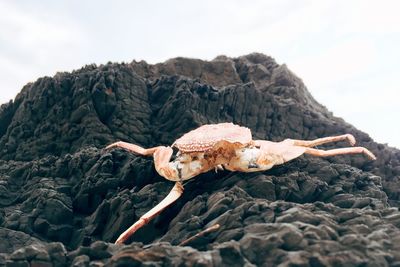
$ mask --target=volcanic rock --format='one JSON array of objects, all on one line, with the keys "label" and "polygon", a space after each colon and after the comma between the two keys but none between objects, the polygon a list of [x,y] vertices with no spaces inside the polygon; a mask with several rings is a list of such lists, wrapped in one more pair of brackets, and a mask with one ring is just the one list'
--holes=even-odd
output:
[{"label": "volcanic rock", "polygon": [[[400,198],[400,151],[378,143],[340,118],[335,117],[322,105],[315,101],[301,80],[284,65],[279,65],[271,57],[255,53],[237,58],[220,56],[211,61],[185,58],[176,58],[155,65],[139,62],[86,66],[70,73],[58,73],[53,77],[45,77],[26,85],[14,100],[0,106],[0,266],[276,266],[400,266],[400,213],[398,209]],[[233,173],[225,171],[205,173],[187,182],[183,196],[151,222],[133,235],[125,246],[113,244],[117,237],[142,215],[163,199],[172,187],[172,183],[159,176],[153,166],[152,158],[141,157],[120,149],[104,150],[105,145],[120,140],[146,147],[172,144],[175,139],[202,124],[230,122],[251,128],[254,138],[280,141],[286,138],[309,139],[346,133],[354,134],[360,146],[368,147],[378,158],[374,163],[359,155],[322,158],[303,156],[288,163],[260,173]],[[218,229],[181,246],[181,242],[216,224],[221,225]],[[326,149],[348,145],[339,143],[320,147]]]}]

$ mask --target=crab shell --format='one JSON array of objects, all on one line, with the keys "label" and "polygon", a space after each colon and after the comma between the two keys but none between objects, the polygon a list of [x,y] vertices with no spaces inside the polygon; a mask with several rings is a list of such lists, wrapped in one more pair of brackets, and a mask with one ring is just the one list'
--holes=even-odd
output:
[{"label": "crab shell", "polygon": [[221,123],[217,124],[212,124],[204,125],[185,134],[174,142],[172,146],[177,147],[180,151],[184,153],[199,152],[204,152],[214,148],[219,145],[232,144],[236,147],[243,147],[249,145],[252,141],[252,137],[250,129],[246,127],[242,127],[231,123]]}]

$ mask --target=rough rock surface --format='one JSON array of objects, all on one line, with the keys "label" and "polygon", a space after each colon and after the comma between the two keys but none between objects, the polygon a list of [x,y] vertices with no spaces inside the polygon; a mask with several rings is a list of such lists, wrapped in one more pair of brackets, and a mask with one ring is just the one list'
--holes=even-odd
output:
[{"label": "rough rock surface", "polygon": [[[237,58],[218,57],[208,62],[195,59],[177,58],[152,66],[143,61],[124,64],[91,65],[70,73],[59,73],[53,78],[45,77],[25,86],[15,100],[0,106],[0,266],[275,266],[400,266],[400,213],[398,209],[400,198],[400,151],[382,144],[377,144],[367,135],[332,114],[313,99],[302,82],[284,65],[279,65],[270,57],[255,53]],[[125,246],[112,244],[121,232],[162,199],[173,185],[155,172],[152,159],[137,156],[122,150],[103,151],[103,147],[111,142],[122,140],[148,147],[161,144],[170,144],[184,133],[203,124],[228,121],[251,128],[254,137],[276,141],[286,138],[308,139],[345,133],[353,134],[360,145],[369,148],[379,159],[372,163],[362,156],[341,156],[325,159],[303,156],[286,164],[261,173],[209,172],[189,181],[181,198],[148,225],[137,232]],[[218,229],[182,247],[178,243],[217,223],[222,226]],[[347,146],[338,142],[334,147]]]}]

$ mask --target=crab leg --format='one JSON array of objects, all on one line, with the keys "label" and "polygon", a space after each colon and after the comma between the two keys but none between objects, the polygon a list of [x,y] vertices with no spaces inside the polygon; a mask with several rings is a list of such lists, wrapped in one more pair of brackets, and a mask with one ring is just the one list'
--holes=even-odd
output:
[{"label": "crab leg", "polygon": [[[306,148],[301,146],[295,146],[287,140],[280,142],[274,142],[263,140],[255,140],[254,142],[255,146],[260,147],[261,154],[257,160],[258,163],[262,164],[272,164],[271,167],[278,164],[282,164],[298,157],[305,153]],[[271,158],[270,155],[275,155],[275,157]],[[268,163],[268,162],[272,160],[272,162]]]},{"label": "crab leg", "polygon": [[116,142],[107,146],[106,149],[108,149],[116,147],[123,148],[131,152],[142,155],[149,156],[154,154],[160,147],[155,147],[146,149],[134,144],[129,143],[121,141],[117,141],[119,142]]},{"label": "crab leg", "polygon": [[375,160],[376,158],[374,154],[367,149],[363,147],[353,147],[343,148],[328,150],[321,150],[308,147],[320,144],[348,139],[352,145],[355,143],[354,137],[351,135],[342,135],[338,136],[322,138],[311,141],[307,141],[287,139],[281,142],[277,143],[269,141],[261,140],[255,140],[254,143],[256,147],[259,147],[262,152],[257,162],[260,163],[265,163],[270,159],[269,155],[276,155],[279,157],[274,158],[274,162],[270,162],[275,165],[284,163],[296,158],[305,153],[316,156],[324,157],[347,154],[365,154],[369,159]]},{"label": "crab leg", "polygon": [[305,153],[308,154],[321,157],[325,157],[338,155],[351,154],[364,154],[369,158],[372,160],[376,160],[375,156],[372,152],[367,149],[363,147],[350,147],[348,148],[343,148],[328,150],[322,150],[310,148],[306,148],[306,149]]},{"label": "crab leg", "polygon": [[153,155],[155,168],[158,173],[165,178],[172,181],[178,181],[182,178],[181,174],[174,164],[170,162],[173,153],[173,149],[170,147],[159,146],[161,147],[157,147],[157,149]]},{"label": "crab leg", "polygon": [[169,164],[173,153],[173,149],[171,147],[159,146],[151,148],[146,149],[134,144],[129,143],[120,141],[118,141],[106,147],[105,149],[110,149],[115,147],[122,148],[134,153],[142,155],[149,156],[153,155],[155,167],[158,173],[162,176],[169,180],[173,181],[177,181],[180,179],[178,170],[173,165]]},{"label": "crab leg", "polygon": [[184,189],[181,183],[177,182],[168,195],[157,205],[149,211],[142,216],[141,215],[140,219],[136,222],[123,233],[119,236],[115,243],[117,244],[121,244],[123,243],[133,234],[140,228],[145,225],[152,219],[160,213],[167,207],[177,200],[182,194]]},{"label": "crab leg", "polygon": [[308,147],[312,147],[324,144],[327,143],[348,140],[349,143],[352,147],[356,142],[356,141],[353,135],[349,134],[345,134],[343,135],[326,137],[308,141],[304,140],[287,139],[283,142],[289,142],[291,141],[293,145],[298,146]]}]

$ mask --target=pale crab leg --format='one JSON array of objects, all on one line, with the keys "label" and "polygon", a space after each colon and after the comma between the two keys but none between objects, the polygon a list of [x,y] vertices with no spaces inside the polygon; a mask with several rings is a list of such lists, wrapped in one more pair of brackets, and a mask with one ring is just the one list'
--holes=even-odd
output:
[{"label": "pale crab leg", "polygon": [[179,246],[184,246],[196,239],[201,237],[211,232],[218,230],[220,227],[220,225],[219,224],[215,224],[198,233],[185,240],[180,243],[179,242]]},{"label": "pale crab leg", "polygon": [[291,140],[293,143],[293,145],[300,146],[309,147],[313,147],[327,143],[340,141],[347,140],[351,146],[355,145],[356,141],[353,135],[349,134],[345,134],[343,135],[326,137],[313,140],[303,140],[287,139],[283,142]]},{"label": "pale crab leg", "polygon": [[184,189],[181,183],[177,182],[168,195],[157,205],[149,211],[142,216],[141,215],[140,219],[136,222],[123,233],[119,236],[115,243],[117,244],[121,244],[123,243],[133,234],[140,228],[145,225],[152,219],[160,213],[166,208],[178,199],[182,194]]},{"label": "pale crab leg", "polygon": [[279,164],[282,164],[298,157],[305,153],[307,147],[297,146],[293,145],[293,143],[287,140],[280,142],[274,142],[263,140],[254,140],[255,147],[259,147],[262,153],[257,160],[257,163],[264,164],[272,164],[271,166]]},{"label": "pale crab leg", "polygon": [[146,149],[134,144],[129,143],[121,141],[117,141],[119,142],[116,142],[107,146],[106,149],[110,149],[116,147],[123,148],[131,152],[142,155],[149,156],[154,154],[160,147],[155,147]]},{"label": "pale crab leg", "polygon": [[351,154],[364,154],[369,158],[372,160],[376,160],[376,156],[370,151],[367,149],[363,147],[351,147],[347,148],[341,148],[329,150],[322,150],[310,148],[306,148],[305,154],[309,154],[314,156],[325,157],[338,155]]},{"label": "pale crab leg", "polygon": [[182,179],[181,174],[174,164],[170,163],[171,158],[173,153],[173,149],[170,147],[159,146],[153,155],[155,168],[158,173],[165,178],[172,181],[179,181]]},{"label": "pale crab leg", "polygon": [[[294,145],[296,141],[302,141],[300,140],[295,140],[288,139],[277,143],[269,141],[261,140],[255,140],[254,142],[255,146],[260,147],[260,150],[263,152],[260,156],[257,161],[258,163],[265,164],[269,161],[274,161],[270,163],[275,165],[284,163],[296,158],[305,153],[316,156],[324,157],[347,154],[365,154],[369,159],[375,160],[376,158],[374,154],[367,149],[363,147],[353,147],[343,148],[328,150],[324,150],[316,149],[298,145]],[[325,141],[330,140],[338,140],[339,137],[329,137],[315,140],[321,143],[321,140]],[[344,135],[340,138],[350,138]],[[270,155],[277,155],[271,159]]]},{"label": "pale crab leg", "polygon": [[106,147],[105,149],[109,149],[119,147],[117,148],[122,148],[134,153],[142,155],[149,156],[153,155],[155,167],[158,173],[162,176],[169,180],[174,181],[179,181],[181,177],[178,176],[180,175],[177,170],[177,169],[172,167],[169,163],[173,153],[173,149],[171,147],[159,146],[151,148],[146,149],[134,144],[129,143],[120,141],[118,141]]}]

